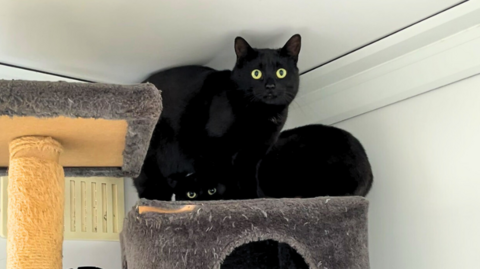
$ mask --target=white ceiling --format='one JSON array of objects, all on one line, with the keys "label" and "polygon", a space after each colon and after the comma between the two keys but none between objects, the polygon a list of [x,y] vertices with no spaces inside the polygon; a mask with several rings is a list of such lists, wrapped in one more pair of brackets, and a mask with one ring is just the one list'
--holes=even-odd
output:
[{"label": "white ceiling", "polygon": [[10,1],[3,0],[0,4],[0,62],[98,82],[123,83],[133,83],[141,81],[154,71],[170,67],[189,64],[200,64],[222,69],[231,68],[234,62],[233,39],[238,35],[243,36],[254,47],[281,47],[292,34],[300,33],[303,39],[302,50],[299,64],[301,71],[310,69],[440,11],[461,1],[457,0],[315,0],[244,0],[240,1],[214,0],[195,1],[191,0],[136,1],[112,0],[56,1],[52,0],[32,1]]}]

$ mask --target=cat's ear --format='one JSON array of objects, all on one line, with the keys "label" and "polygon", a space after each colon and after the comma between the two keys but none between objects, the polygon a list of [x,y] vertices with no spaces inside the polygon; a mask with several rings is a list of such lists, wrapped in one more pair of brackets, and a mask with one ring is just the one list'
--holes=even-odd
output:
[{"label": "cat's ear", "polygon": [[252,47],[248,44],[246,40],[241,37],[236,37],[235,39],[235,43],[234,48],[235,46],[235,52],[237,56],[237,60],[245,57],[252,51],[253,51]]},{"label": "cat's ear", "polygon": [[301,48],[301,37],[299,34],[295,34],[289,39],[281,50],[282,54],[292,57],[296,60],[298,60],[298,56]]},{"label": "cat's ear", "polygon": [[175,188],[178,182],[178,181],[172,178],[173,177],[168,177],[167,180],[168,185],[172,188]]}]

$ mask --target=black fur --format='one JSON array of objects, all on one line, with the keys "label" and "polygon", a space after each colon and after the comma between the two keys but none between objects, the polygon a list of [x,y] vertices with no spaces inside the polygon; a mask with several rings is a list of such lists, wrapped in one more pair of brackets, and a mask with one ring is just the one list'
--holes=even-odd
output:
[{"label": "black fur", "polygon": [[175,195],[175,200],[220,200],[224,199],[224,195],[226,188],[224,185],[217,182],[203,181],[197,177],[194,173],[190,174],[185,174],[181,173],[183,174],[171,175],[167,180],[167,181]]},{"label": "black fur", "polygon": [[[170,200],[172,189],[165,180],[173,175],[185,175],[194,173],[197,180],[211,184],[223,184],[226,188],[224,199],[258,198],[257,191],[256,172],[258,162],[275,142],[286,120],[288,107],[298,91],[299,79],[297,64],[301,41],[299,35],[294,35],[282,49],[253,49],[244,39],[237,37],[235,41],[236,65],[232,71],[217,71],[206,67],[196,66],[189,66],[170,69],[153,75],[147,80],[162,91],[164,109],[154,133],[141,175],[134,181],[140,197],[149,199]],[[286,77],[281,79],[275,74],[280,67],[286,70]],[[254,79],[251,72],[256,69],[260,70],[263,74],[260,79]]]},{"label": "black fur", "polygon": [[297,251],[287,244],[278,242],[274,240],[267,240],[263,241],[258,241],[245,244],[237,248],[225,258],[221,266],[221,269],[307,269],[309,268],[302,256]]},{"label": "black fur", "polygon": [[351,134],[343,130],[333,127],[321,125],[309,125],[282,132],[277,142],[263,159],[260,164],[258,174],[259,185],[265,196],[277,198],[287,197],[292,198],[296,197],[343,196],[353,195],[366,196],[373,184],[373,176],[370,164],[365,151],[360,142]]}]

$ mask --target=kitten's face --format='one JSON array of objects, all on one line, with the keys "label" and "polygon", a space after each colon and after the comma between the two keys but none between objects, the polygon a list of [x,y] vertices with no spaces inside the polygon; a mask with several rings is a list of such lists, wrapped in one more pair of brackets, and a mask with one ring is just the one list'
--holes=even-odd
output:
[{"label": "kitten's face", "polygon": [[299,82],[299,72],[297,66],[298,55],[300,50],[301,43],[299,35],[295,35],[288,41],[282,49],[252,49],[244,39],[238,37],[235,41],[235,50],[237,54],[237,62],[235,67],[232,72],[232,79],[236,84],[238,89],[243,91],[246,96],[253,102],[258,102],[273,105],[286,105],[290,104],[298,92]]},{"label": "kitten's face", "polygon": [[197,178],[195,174],[191,173],[189,174],[180,174],[171,176],[168,180],[169,185],[173,188],[173,191],[175,195],[175,200],[219,200],[223,199],[223,195],[226,189],[224,185],[219,183],[211,182],[204,182]]}]

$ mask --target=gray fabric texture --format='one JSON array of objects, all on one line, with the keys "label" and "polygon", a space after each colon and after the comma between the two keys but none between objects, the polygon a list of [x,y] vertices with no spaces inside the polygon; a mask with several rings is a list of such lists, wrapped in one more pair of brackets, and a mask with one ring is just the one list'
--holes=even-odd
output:
[{"label": "gray fabric texture", "polygon": [[[298,252],[311,269],[369,269],[367,234],[367,221],[368,201],[361,197],[320,197],[307,199],[261,199],[237,201],[175,202],[139,200],[136,206],[127,214],[121,234],[121,243],[124,269],[220,269],[223,260],[236,248],[250,242],[266,240],[273,240],[288,244]],[[151,206],[157,208],[173,208],[189,204],[197,206],[191,212],[173,213],[138,212],[138,206]]]},{"label": "gray fabric texture", "polygon": [[[9,80],[0,80],[0,116],[31,116],[41,118],[51,118],[61,116],[72,118],[88,118],[112,120],[126,120],[128,124],[125,148],[123,154],[123,166],[118,168],[102,167],[83,167],[79,168],[65,167],[65,176],[101,176],[124,177],[136,177],[140,172],[150,141],[153,131],[162,110],[162,103],[160,92],[154,85],[149,83],[134,85],[123,85],[92,83],[79,83]],[[0,167],[0,175],[7,175],[7,167]]]}]

